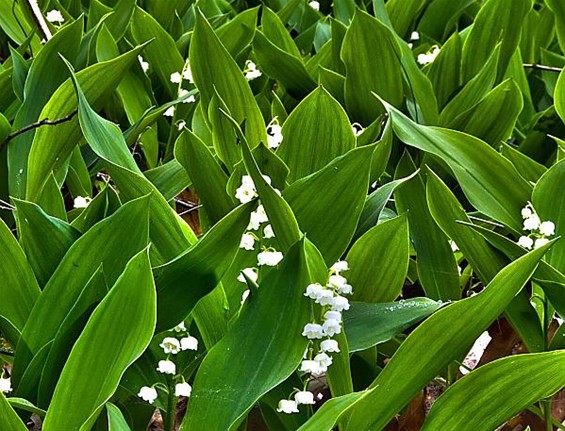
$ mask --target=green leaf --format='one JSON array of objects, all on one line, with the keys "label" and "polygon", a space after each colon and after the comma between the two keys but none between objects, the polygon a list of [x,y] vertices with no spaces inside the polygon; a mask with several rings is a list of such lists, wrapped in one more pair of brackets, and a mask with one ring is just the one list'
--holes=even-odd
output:
[{"label": "green leaf", "polygon": [[[457,263],[446,236],[436,224],[429,211],[425,196],[425,184],[422,175],[418,175],[395,191],[395,201],[398,212],[407,212],[410,229],[410,236],[416,251],[417,259],[418,278],[428,297],[438,300],[450,300],[460,298],[461,294],[460,290]],[[405,152],[396,169],[395,177],[405,177],[413,173],[417,169],[408,152]]]},{"label": "green leaf", "polygon": [[[39,120],[47,118],[53,120],[59,119],[58,112],[51,112],[46,108],[55,91],[65,80],[65,66],[57,57],[58,53],[73,61],[78,56],[83,27],[82,20],[78,20],[56,33],[36,55],[29,71],[24,90],[25,99],[15,118],[13,128],[17,130]],[[34,137],[50,127],[43,127],[21,135],[12,140],[9,145],[9,162],[11,167],[9,180],[10,186],[10,194],[15,197],[24,198],[26,191],[26,176],[37,169],[37,165],[30,161],[29,165],[34,169],[28,170],[28,158]],[[46,171],[43,178],[48,179]],[[8,11],[12,6],[7,6]],[[63,99],[58,101],[63,104]]]},{"label": "green leaf", "polygon": [[439,107],[441,110],[454,95],[460,84],[460,73],[462,49],[463,43],[460,34],[455,31],[442,47],[439,54],[427,70],[427,75],[432,83]]},{"label": "green leaf", "polygon": [[[35,373],[34,384],[21,384],[17,390],[26,393],[27,390],[33,391],[33,396],[37,390],[37,404],[47,408],[50,402],[59,377],[74,344],[80,335],[95,308],[108,292],[108,287],[105,280],[102,265],[98,269],[87,282],[59,327],[48,350],[47,356],[42,361],[41,373]],[[30,375],[31,364],[26,371]],[[38,353],[34,359],[44,355]]]},{"label": "green leaf", "polygon": [[388,182],[380,187],[369,195],[366,200],[360,218],[357,229],[354,236],[355,239],[359,237],[366,232],[378,222],[385,206],[398,186],[412,179],[420,171],[415,171],[414,173],[407,177]]},{"label": "green leaf", "polygon": [[448,0],[432,0],[426,8],[418,24],[418,31],[422,34],[428,35],[431,39],[439,41],[445,39],[445,35],[449,34],[450,30],[456,25],[461,14],[472,4],[477,0],[460,0],[456,1]]},{"label": "green leaf", "polygon": [[208,217],[212,223],[215,223],[228,213],[234,207],[234,203],[226,191],[228,181],[228,177],[208,147],[194,134],[190,131],[185,131],[179,137],[175,145],[175,156],[179,163],[183,166],[190,177],[197,192]]},{"label": "green leaf", "polygon": [[11,397],[7,399],[9,404],[14,407],[18,409],[34,413],[42,417],[45,416],[46,411],[34,405],[26,399],[15,397]]},{"label": "green leaf", "polygon": [[[470,219],[457,199],[437,175],[430,170],[427,181],[426,194],[428,205],[431,213],[438,226],[455,242],[467,261],[484,284],[488,284],[507,263],[507,259],[490,245],[480,233],[461,223],[463,222],[470,223]],[[531,352],[542,350],[544,343],[541,328],[537,323],[536,313],[529,303],[529,298],[526,293],[522,292],[515,297],[505,311],[508,319],[516,329]]]},{"label": "green leaf", "polygon": [[145,59],[150,65],[150,71],[154,71],[157,76],[167,95],[171,99],[177,97],[177,84],[173,84],[170,80],[170,75],[176,72],[180,73],[183,69],[184,61],[178,50],[174,41],[168,32],[166,32],[150,13],[148,13],[139,7],[136,7],[131,22],[131,33],[133,38],[137,44],[143,44],[151,40],[144,50],[143,55]]},{"label": "green leaf", "polygon": [[9,427],[10,431],[26,431],[29,429],[27,427],[17,414],[9,403],[4,394],[5,393],[0,392],[0,422],[5,426]]},{"label": "green leaf", "polygon": [[[74,346],[63,370],[43,424],[45,430],[56,430],[60,429],[77,430],[83,426],[89,429],[105,404],[117,389],[120,380],[125,371],[145,350],[152,338],[156,320],[156,295],[147,251],[143,250],[131,259],[123,273],[92,315]],[[127,309],[127,313],[122,312]]]},{"label": "green leaf", "polygon": [[[80,232],[68,224],[47,214],[36,204],[20,200],[13,199],[17,209],[16,214],[18,221],[18,231],[22,247],[41,287],[44,286],[47,282],[59,264],[61,260],[69,248],[80,235]],[[49,253],[44,253],[47,248]]]},{"label": "green leaf", "polygon": [[251,147],[255,147],[259,142],[266,142],[266,130],[263,118],[248,83],[239,67],[226,49],[221,43],[208,22],[200,11],[196,15],[196,22],[190,46],[190,64],[195,83],[200,92],[202,104],[206,112],[213,96],[217,92],[226,105],[236,122],[240,125],[245,119],[245,135]]},{"label": "green leaf", "polygon": [[239,206],[221,220],[203,237],[191,248],[174,260],[155,269],[155,277],[158,294],[158,331],[169,329],[175,326],[189,314],[198,301],[215,287],[231,264],[239,248],[241,236],[249,222],[250,204]]},{"label": "green leaf", "polygon": [[320,281],[326,277],[326,269],[320,254],[312,253],[313,247],[306,248],[304,239],[291,247],[277,269],[267,274],[256,294],[251,296],[245,309],[226,336],[211,349],[199,369],[193,387],[190,403],[191,414],[187,415],[181,426],[181,431],[200,430],[204,422],[211,429],[235,429],[248,411],[260,397],[283,381],[294,372],[301,360],[308,341],[300,335],[304,325],[310,320],[311,304],[303,294],[305,286],[314,281]]},{"label": "green leaf", "polygon": [[[357,148],[336,159],[319,171],[294,183],[283,191],[283,196],[289,204],[295,215],[301,230],[307,233],[308,237],[320,250],[326,261],[329,265],[333,264],[346,249],[355,231],[364,203],[368,186],[371,157],[375,146],[366,146]],[[336,225],[340,226],[339,230],[334,229]]]},{"label": "green leaf", "polygon": [[18,341],[19,336],[37,299],[40,295],[40,289],[30,266],[23,251],[8,226],[0,219],[0,278],[2,282],[0,286],[0,317],[0,331],[15,345]]},{"label": "green leaf", "polygon": [[457,95],[450,100],[442,111],[439,118],[439,125],[448,128],[455,128],[459,121],[459,117],[479,103],[488,93],[492,88],[496,80],[496,70],[500,54],[500,47],[497,46],[479,72],[470,80],[465,85]]},{"label": "green leaf", "polygon": [[481,212],[503,223],[518,232],[522,232],[522,220],[520,214],[521,209],[530,198],[531,192],[531,186],[519,174],[511,163],[483,141],[466,134],[452,130],[433,127],[421,126],[413,122],[390,105],[386,104],[391,116],[394,130],[399,139],[409,145],[438,156],[449,166],[471,204]]},{"label": "green leaf", "polygon": [[547,0],[545,3],[550,10],[552,11],[555,18],[555,28],[557,35],[558,42],[562,52],[565,52],[565,5],[558,0]]},{"label": "green leaf", "polygon": [[555,88],[554,99],[555,108],[559,116],[564,123],[565,121],[565,69],[560,72]]},{"label": "green leaf", "polygon": [[282,129],[283,140],[276,154],[286,163],[290,170],[289,179],[291,183],[321,169],[337,157],[342,155],[355,147],[355,138],[346,113],[341,106],[323,87],[319,87],[308,96],[294,109],[285,122]]},{"label": "green leaf", "polygon": [[[555,225],[555,235],[562,236],[565,234],[565,199],[559,188],[565,180],[565,161],[561,161],[550,168],[539,180],[536,185],[532,197],[532,202],[542,221],[552,221]],[[546,256],[547,263],[551,265],[560,272],[565,274],[565,242],[559,241]]]},{"label": "green leaf", "polygon": [[401,300],[397,302],[379,303],[352,302],[350,310],[344,314],[344,327],[348,342],[350,352],[360,351],[389,340],[431,314],[445,304],[441,302],[436,302],[427,298],[415,298],[408,300]]},{"label": "green leaf", "polygon": [[123,414],[118,407],[113,404],[109,402],[106,405],[107,414],[108,422],[108,431],[130,431],[130,428]]},{"label": "green leaf", "polygon": [[[410,254],[410,242],[407,217],[404,215],[388,220],[373,227],[354,243],[347,255],[346,259],[351,269],[347,273],[348,281],[354,288],[352,299],[356,301],[373,302],[388,302],[394,300],[401,291],[407,274]],[[366,268],[376,268],[379,267],[386,268],[386,271],[373,270],[368,272]]]},{"label": "green leaf", "polygon": [[347,428],[351,430],[370,429],[382,429],[396,413],[400,410],[433,378],[453,360],[461,358],[468,350],[474,341],[496,318],[506,307],[535,271],[539,261],[549,246],[535,250],[505,267],[479,295],[459,301],[436,312],[413,331],[400,346],[387,365],[372,384],[369,393],[353,409]]},{"label": "green leaf", "polygon": [[112,285],[130,258],[148,244],[148,196],[127,203],[111,216],[98,223],[76,241],[66,254],[35,304],[22,333],[22,342],[17,347],[12,375],[16,386],[32,356],[55,337],[58,330],[93,274],[102,263],[107,283]]},{"label": "green leaf", "polygon": [[534,160],[527,155],[507,144],[503,144],[501,152],[504,157],[511,161],[521,175],[527,180],[535,184],[546,171],[547,173],[547,168]]},{"label": "green leaf", "polygon": [[307,70],[301,58],[288,53],[278,47],[267,38],[261,31],[257,31],[254,38],[253,47],[259,64],[260,70],[264,71],[268,76],[280,82],[288,92],[288,94],[298,99],[303,98],[316,88],[316,83]]},{"label": "green leaf", "polygon": [[91,108],[82,91],[77,78],[71,70],[71,78],[76,90],[79,103],[79,117],[80,127],[93,151],[107,163],[109,172],[120,189],[127,199],[132,199],[151,194],[150,205],[151,228],[150,235],[156,253],[152,254],[155,260],[160,263],[174,259],[196,240],[196,236],[172,209],[153,184],[143,176],[127,146],[125,139],[116,125],[101,117]]},{"label": "green leaf", "polygon": [[[520,412],[541,399],[550,397],[565,385],[565,351],[516,355],[497,360],[480,367],[452,385],[434,404],[426,418],[422,430],[455,429],[460,430],[495,429]],[[506,399],[504,403],[499,402],[502,396]]]},{"label": "green leaf", "polygon": [[408,31],[412,23],[420,13],[426,4],[426,0],[391,0],[386,3],[386,8],[394,28],[400,37],[406,37]]},{"label": "green leaf", "polygon": [[501,45],[500,58],[498,64],[497,81],[499,82],[504,75],[511,58],[519,44],[523,20],[532,7],[532,0],[489,0],[483,4],[465,41],[463,49],[463,60],[462,69],[464,82],[469,81],[483,66],[498,42],[502,41]]},{"label": "green leaf", "polygon": [[459,119],[465,125],[456,125],[457,128],[467,133],[477,137],[497,148],[502,141],[506,141],[511,135],[519,115],[522,111],[524,105],[521,91],[513,79],[507,79],[489,92],[483,100],[467,112],[463,113]]},{"label": "green leaf", "polygon": [[259,7],[254,7],[238,13],[234,18],[217,29],[216,34],[229,53],[235,58],[252,42],[256,31],[257,15],[258,15]]},{"label": "green leaf", "polygon": [[[37,128],[29,156],[29,165],[35,167],[27,173],[27,186],[26,195],[29,200],[34,201],[38,198],[50,172],[59,169],[71,154],[80,139],[81,135],[78,119],[76,117],[68,121],[54,126]],[[110,90],[114,89],[126,70],[137,61],[137,56],[143,47],[139,47],[107,62],[98,63],[78,72],[76,76],[82,90],[93,106],[99,107]],[[72,113],[77,106],[77,101],[73,85],[70,78],[56,90],[43,108],[39,117],[54,120],[63,118]],[[105,76],[102,81],[99,76]]]},{"label": "green leaf", "polygon": [[344,38],[341,54],[346,70],[345,94],[347,110],[352,119],[366,125],[370,124],[379,115],[383,113],[383,109],[375,101],[372,95],[373,91],[393,106],[400,106],[403,94],[403,86],[400,62],[400,51],[395,38],[390,29],[376,19],[364,12],[357,10]]}]

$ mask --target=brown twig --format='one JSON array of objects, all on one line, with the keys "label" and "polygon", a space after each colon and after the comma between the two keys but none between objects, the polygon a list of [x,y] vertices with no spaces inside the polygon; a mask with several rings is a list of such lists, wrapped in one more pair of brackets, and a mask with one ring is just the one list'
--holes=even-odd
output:
[{"label": "brown twig", "polygon": [[39,32],[45,41],[49,41],[53,37],[51,32],[43,15],[36,0],[23,0],[23,3],[28,10],[37,27],[38,32]]},{"label": "brown twig", "polygon": [[66,116],[56,120],[50,120],[47,118],[34,123],[32,123],[20,129],[10,133],[3,142],[0,142],[0,149],[16,137],[31,130],[38,128],[42,126],[53,126],[69,121],[77,114],[77,110],[75,110]]},{"label": "brown twig", "polygon": [[554,72],[560,73],[562,70],[562,68],[558,67],[549,66],[537,64],[533,64],[525,63],[524,65],[523,63],[523,67],[528,68],[545,71]]}]

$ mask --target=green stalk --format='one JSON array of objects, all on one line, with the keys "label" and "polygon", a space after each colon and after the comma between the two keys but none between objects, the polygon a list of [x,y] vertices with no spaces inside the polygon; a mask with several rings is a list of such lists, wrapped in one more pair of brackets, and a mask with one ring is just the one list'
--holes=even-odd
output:
[{"label": "green stalk", "polygon": [[167,406],[167,410],[164,423],[164,431],[174,431],[175,427],[175,420],[176,412],[177,398],[174,392],[174,385],[171,383],[169,387]]}]

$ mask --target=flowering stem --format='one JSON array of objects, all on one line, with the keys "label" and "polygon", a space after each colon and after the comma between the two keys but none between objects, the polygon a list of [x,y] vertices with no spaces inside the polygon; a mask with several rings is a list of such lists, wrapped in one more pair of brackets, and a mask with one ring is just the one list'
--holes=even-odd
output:
[{"label": "flowering stem", "polygon": [[174,431],[175,427],[175,420],[176,412],[177,398],[174,391],[174,384],[170,384],[169,387],[168,395],[167,410],[164,425],[164,431]]}]

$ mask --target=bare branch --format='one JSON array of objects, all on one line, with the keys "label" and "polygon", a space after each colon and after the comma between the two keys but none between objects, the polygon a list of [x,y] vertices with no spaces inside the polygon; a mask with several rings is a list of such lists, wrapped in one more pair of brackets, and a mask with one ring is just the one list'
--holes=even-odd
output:
[{"label": "bare branch", "polygon": [[537,64],[533,64],[525,63],[524,65],[523,63],[523,67],[533,69],[545,71],[554,72],[560,73],[562,70],[562,68]]},{"label": "bare branch", "polygon": [[34,123],[32,123],[20,129],[10,133],[3,142],[0,142],[0,149],[5,146],[8,142],[12,140],[16,137],[22,134],[42,126],[53,126],[69,121],[77,114],[77,110],[75,110],[66,116],[56,120],[50,120],[47,118]]}]

